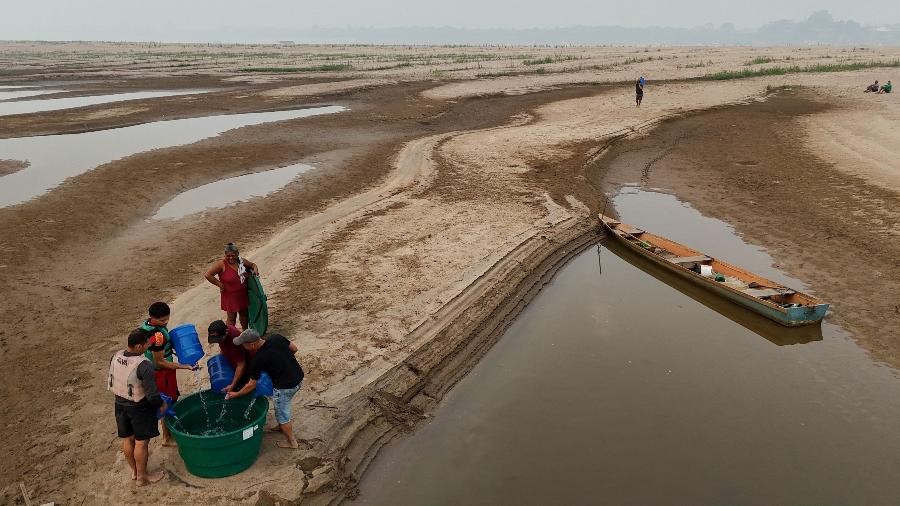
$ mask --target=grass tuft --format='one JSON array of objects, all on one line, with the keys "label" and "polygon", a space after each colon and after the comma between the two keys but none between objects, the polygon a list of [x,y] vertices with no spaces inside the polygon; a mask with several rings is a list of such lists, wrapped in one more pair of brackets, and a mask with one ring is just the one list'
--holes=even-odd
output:
[{"label": "grass tuft", "polygon": [[761,64],[770,63],[776,61],[774,58],[764,56],[760,56],[748,61],[744,65],[748,66]]},{"label": "grass tuft", "polygon": [[553,63],[554,59],[549,56],[544,58],[534,59],[527,59],[522,62],[523,65],[529,66],[547,64]]}]

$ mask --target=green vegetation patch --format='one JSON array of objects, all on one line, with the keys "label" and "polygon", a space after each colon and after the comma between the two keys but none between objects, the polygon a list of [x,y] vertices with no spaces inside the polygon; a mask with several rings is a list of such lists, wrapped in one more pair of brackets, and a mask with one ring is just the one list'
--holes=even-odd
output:
[{"label": "green vegetation patch", "polygon": [[746,66],[755,65],[769,63],[776,61],[775,59],[770,57],[764,56],[760,56],[746,62],[745,63]]},{"label": "green vegetation patch", "polygon": [[855,62],[828,64],[819,64],[801,67],[796,65],[790,66],[778,66],[760,69],[745,69],[737,71],[722,71],[704,76],[705,79],[712,80],[725,80],[738,79],[762,76],[782,75],[796,73],[813,73],[832,72],[851,71],[879,67],[900,67],[900,60],[894,60],[892,61],[877,61]]},{"label": "green vegetation patch", "polygon": [[549,56],[544,58],[532,59],[527,59],[523,61],[523,65],[529,66],[547,64],[553,63],[554,59]]}]

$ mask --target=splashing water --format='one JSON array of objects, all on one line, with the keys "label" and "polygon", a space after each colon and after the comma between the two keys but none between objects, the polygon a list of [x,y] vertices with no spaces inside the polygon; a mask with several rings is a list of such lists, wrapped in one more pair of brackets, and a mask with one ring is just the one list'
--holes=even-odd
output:
[{"label": "splashing water", "polygon": [[228,407],[230,403],[230,401],[226,400],[222,403],[222,409],[217,419],[216,418],[216,423],[220,425],[224,420],[228,410]]},{"label": "splashing water", "polygon": [[257,398],[254,397],[252,401],[248,404],[247,408],[244,413],[244,416],[243,416],[245,420],[249,420],[250,414],[251,411],[254,405],[256,404]]},{"label": "splashing water", "polygon": [[186,432],[186,431],[182,425],[180,420],[178,416],[176,415],[170,415],[172,419],[174,419],[173,427],[176,429],[180,430],[182,432]]},{"label": "splashing water", "polygon": [[[206,421],[206,425],[210,427],[210,418],[208,406],[206,400],[206,392],[199,392],[199,396],[203,411],[205,415]],[[200,378],[199,369],[194,371],[195,384],[199,387],[200,383]]]}]

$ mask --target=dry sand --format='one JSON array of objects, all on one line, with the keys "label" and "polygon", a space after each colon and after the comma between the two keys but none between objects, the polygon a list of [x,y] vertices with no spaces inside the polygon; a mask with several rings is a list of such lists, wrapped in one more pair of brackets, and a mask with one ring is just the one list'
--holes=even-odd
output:
[{"label": "dry sand", "polygon": [[[327,102],[350,106],[349,113],[245,129],[192,145],[129,157],[75,178],[44,197],[0,212],[2,263],[19,267],[0,286],[11,295],[0,319],[0,352],[12,372],[0,391],[6,406],[4,443],[13,456],[2,463],[4,501],[16,497],[20,480],[39,500],[93,503],[153,502],[226,504],[284,499],[317,503],[355,494],[355,483],[378,448],[396,431],[410,429],[477,360],[558,266],[597,236],[595,211],[613,182],[597,174],[597,157],[616,142],[652,138],[657,125],[710,109],[726,111],[759,103],[773,86],[798,85],[836,107],[793,119],[782,146],[801,141],[809,154],[832,167],[843,185],[877,185],[881,207],[896,201],[898,187],[894,163],[900,144],[891,126],[898,116],[893,95],[862,96],[866,81],[887,79],[892,70],[793,75],[725,81],[669,81],[736,67],[761,54],[800,64],[838,58],[887,58],[899,54],[896,49],[807,48],[565,48],[572,57],[547,66],[551,73],[478,77],[482,73],[521,73],[523,56],[555,54],[544,48],[463,49],[472,61],[441,48],[353,48],[349,48],[164,47],[161,51],[183,56],[192,73],[152,57],[139,68],[124,64],[136,52],[160,51],[133,45],[68,44],[41,55],[42,46],[8,43],[0,48],[11,81],[90,74],[115,78],[109,86],[138,86],[143,82],[222,87],[199,100],[173,98],[124,107],[94,107],[11,118],[0,130],[3,136],[82,131],[175,117],[286,108]],[[167,481],[139,492],[128,484],[102,380],[107,360],[153,299],[173,300],[174,321],[194,321],[201,327],[218,315],[215,290],[200,275],[225,240],[238,240],[247,257],[260,264],[270,296],[273,327],[296,341],[309,378],[294,403],[302,452],[276,451],[267,435],[259,461],[249,470],[228,480],[202,480],[187,474],[177,453],[153,445],[152,463],[171,471]],[[164,225],[144,221],[173,193],[231,175],[302,161],[320,168],[272,197]],[[715,204],[674,175],[662,181],[705,212],[730,220],[758,244],[785,253],[790,245],[787,235],[753,233],[754,214]],[[810,255],[838,259],[837,264],[783,262],[787,270],[833,296],[835,304],[867,294],[857,285],[829,288],[828,275],[850,258],[838,242]],[[264,57],[267,67],[310,65],[338,55],[352,60],[353,70],[304,79],[293,74],[236,72]],[[837,316],[877,358],[897,367],[900,335],[869,335],[873,330]],[[634,108],[631,84],[599,85],[603,81],[630,81],[639,72],[650,78],[643,107]],[[896,237],[900,231],[891,209],[880,209],[881,230]],[[46,430],[28,423],[34,412],[44,412],[51,426]],[[897,278],[897,263],[883,266],[879,284]],[[792,200],[791,192],[773,193],[774,208]],[[32,383],[38,370],[48,389],[36,395]],[[72,319],[95,307],[92,323]],[[89,64],[72,64],[78,53],[93,55]],[[432,77],[461,79],[450,83],[422,83]],[[193,377],[181,376],[184,391],[193,391]],[[636,177],[624,170],[608,171],[624,179]],[[214,69],[205,67],[212,60],[227,62]],[[367,72],[406,61],[417,63]],[[23,67],[39,61],[37,72]]]}]

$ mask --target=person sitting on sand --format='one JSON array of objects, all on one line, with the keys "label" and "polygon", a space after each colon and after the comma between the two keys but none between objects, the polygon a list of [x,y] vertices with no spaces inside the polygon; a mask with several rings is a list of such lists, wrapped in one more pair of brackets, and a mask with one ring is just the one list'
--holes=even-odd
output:
[{"label": "person sitting on sand", "polygon": [[871,92],[878,92],[880,88],[879,85],[879,80],[874,80],[876,81],[872,84],[866,87],[865,91],[866,93]]},{"label": "person sitting on sand", "polygon": [[280,334],[273,334],[262,340],[258,333],[251,328],[242,332],[233,342],[242,346],[250,352],[257,352],[251,361],[249,382],[240,390],[228,392],[225,398],[230,399],[246,395],[254,391],[263,371],[271,378],[274,389],[273,395],[275,416],[277,425],[266,430],[274,432],[281,431],[285,436],[287,441],[278,441],[275,445],[281,448],[297,449],[299,445],[293,433],[291,410],[292,399],[300,388],[305,374],[295,356],[298,347]]},{"label": "person sitting on sand", "polygon": [[137,481],[141,486],[160,481],[166,476],[164,470],[148,473],[147,468],[149,456],[149,440],[160,435],[157,425],[157,411],[164,413],[168,407],[157,390],[154,365],[143,355],[149,346],[151,332],[138,328],[130,333],[127,340],[127,348],[116,353],[110,361],[107,386],[115,396],[114,410],[118,436],[123,439],[123,452],[132,473],[131,479]]},{"label": "person sitting on sand", "polygon": [[880,94],[885,93],[891,93],[892,89],[892,85],[890,79],[886,84],[881,87],[878,93]]},{"label": "person sitting on sand", "polygon": [[226,312],[226,323],[234,327],[239,316],[242,329],[248,329],[248,309],[249,305],[248,286],[246,282],[246,275],[250,272],[258,277],[259,273],[257,265],[239,256],[239,250],[233,242],[225,245],[223,258],[215,262],[205,274],[205,278],[211,283],[219,288],[221,293],[221,309]]}]

